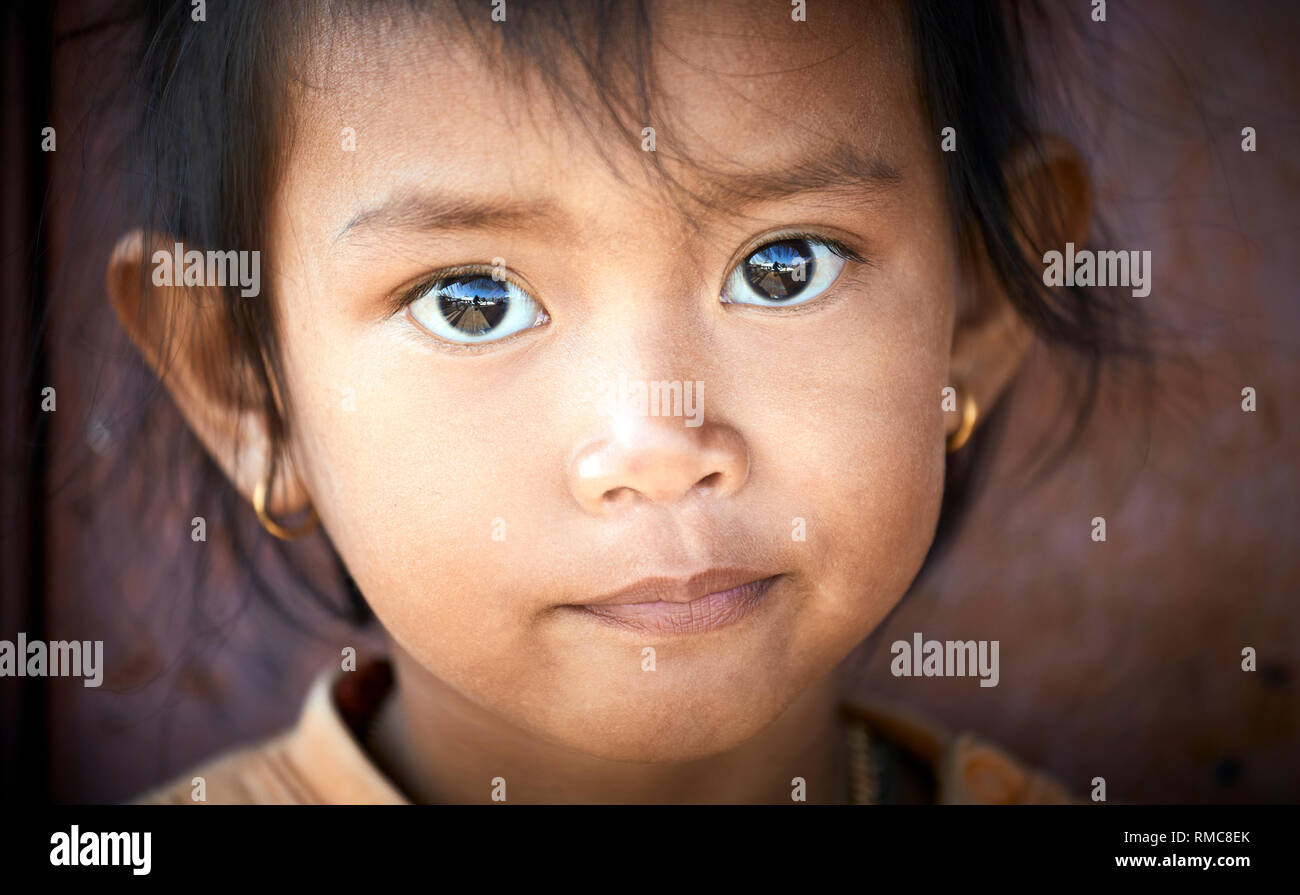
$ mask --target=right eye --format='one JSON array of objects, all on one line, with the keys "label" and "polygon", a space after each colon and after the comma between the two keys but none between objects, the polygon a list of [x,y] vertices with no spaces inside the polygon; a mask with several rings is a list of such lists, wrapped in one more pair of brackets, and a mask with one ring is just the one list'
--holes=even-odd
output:
[{"label": "right eye", "polygon": [[435,337],[458,344],[469,344],[496,341],[522,330],[543,324],[549,319],[540,304],[519,286],[507,280],[497,280],[486,274],[470,273],[441,277],[418,291],[408,304],[408,313],[417,323]]},{"label": "right eye", "polygon": [[768,242],[752,252],[729,276],[721,297],[722,302],[767,307],[799,305],[816,299],[836,281],[847,260],[861,260],[858,256],[836,241],[810,235],[796,234]]}]

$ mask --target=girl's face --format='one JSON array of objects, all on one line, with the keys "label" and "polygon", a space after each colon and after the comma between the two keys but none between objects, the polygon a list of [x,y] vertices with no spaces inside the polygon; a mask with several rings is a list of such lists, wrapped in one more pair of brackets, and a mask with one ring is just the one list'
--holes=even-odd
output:
[{"label": "girl's face", "polygon": [[[943,483],[945,418],[939,396],[948,379],[959,280],[937,144],[924,121],[899,12],[810,5],[806,23],[778,4],[767,11],[683,4],[656,16],[658,92],[648,120],[627,120],[625,133],[512,75],[470,45],[420,26],[356,32],[316,48],[317,73],[294,86],[296,128],[291,158],[271,206],[273,277],[292,404],[295,468],[329,535],[379,619],[400,648],[471,702],[532,733],[606,758],[677,760],[719,752],[750,738],[844,659],[901,598],[921,565],[936,527]],[[775,577],[750,603],[579,607],[650,576],[683,579],[721,567],[739,578],[706,580],[695,593]],[[675,382],[685,398],[680,407],[639,405],[636,387]],[[694,205],[662,184],[654,160],[711,206]],[[829,246],[842,245],[869,261],[842,260]]]}]

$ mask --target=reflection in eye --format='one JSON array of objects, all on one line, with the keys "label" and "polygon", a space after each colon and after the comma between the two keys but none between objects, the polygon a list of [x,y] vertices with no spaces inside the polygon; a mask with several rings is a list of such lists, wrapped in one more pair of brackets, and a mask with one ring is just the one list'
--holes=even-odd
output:
[{"label": "reflection in eye", "polygon": [[445,340],[463,344],[495,341],[522,330],[543,323],[547,318],[539,303],[514,283],[494,279],[484,274],[471,273],[440,277],[409,303],[408,313],[422,326],[432,334]]},{"label": "reflection in eye", "polygon": [[860,260],[835,243],[815,237],[798,236],[782,238],[761,246],[731,272],[724,287],[722,298],[724,302],[776,307],[802,304],[817,297],[833,284],[848,259]]}]

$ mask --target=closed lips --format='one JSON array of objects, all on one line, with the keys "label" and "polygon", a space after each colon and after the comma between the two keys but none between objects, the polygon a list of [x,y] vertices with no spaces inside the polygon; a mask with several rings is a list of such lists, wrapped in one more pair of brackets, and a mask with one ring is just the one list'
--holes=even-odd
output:
[{"label": "closed lips", "polygon": [[592,602],[566,607],[606,624],[644,634],[671,635],[710,631],[738,622],[759,605],[781,575],[764,576],[751,570],[712,570],[687,579],[660,578],[644,579],[629,587],[604,596]]},{"label": "closed lips", "polygon": [[719,594],[772,577],[771,573],[750,568],[736,567],[715,567],[687,577],[650,577],[642,579],[628,586],[577,604],[583,606],[632,605],[652,603],[688,603],[713,594]]}]

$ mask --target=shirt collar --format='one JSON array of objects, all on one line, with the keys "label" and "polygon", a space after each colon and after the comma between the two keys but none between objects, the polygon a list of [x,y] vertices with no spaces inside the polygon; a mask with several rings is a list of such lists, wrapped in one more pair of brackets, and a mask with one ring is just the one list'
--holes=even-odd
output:
[{"label": "shirt collar", "polygon": [[391,687],[391,669],[385,660],[373,660],[360,665],[354,672],[332,666],[319,674],[311,686],[293,733],[286,742],[288,754],[327,804],[411,804],[409,800],[373,761],[361,746],[360,738]]}]

